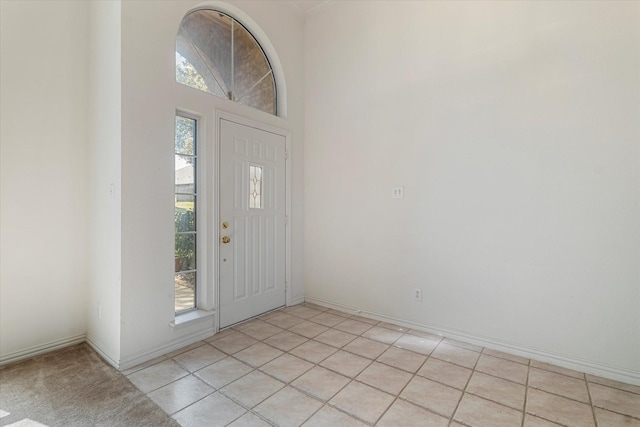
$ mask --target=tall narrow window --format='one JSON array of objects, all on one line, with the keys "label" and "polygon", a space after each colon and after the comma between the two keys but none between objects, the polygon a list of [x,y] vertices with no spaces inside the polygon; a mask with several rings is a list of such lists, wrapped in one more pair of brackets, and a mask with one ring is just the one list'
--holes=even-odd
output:
[{"label": "tall narrow window", "polygon": [[197,243],[196,213],[197,206],[196,169],[197,125],[196,120],[178,115],[175,122],[175,209],[174,213],[175,225],[175,313],[196,309],[197,265],[197,259],[196,255]]},{"label": "tall narrow window", "polygon": [[276,87],[272,68],[266,55],[257,41],[245,27],[232,17],[214,10],[197,10],[185,16],[182,21],[176,39],[176,82],[276,115]]}]

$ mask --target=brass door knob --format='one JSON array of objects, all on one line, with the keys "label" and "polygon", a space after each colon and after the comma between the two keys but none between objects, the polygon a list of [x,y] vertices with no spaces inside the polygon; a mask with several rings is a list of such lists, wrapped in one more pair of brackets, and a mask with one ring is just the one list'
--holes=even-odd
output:
[{"label": "brass door knob", "polygon": [[222,243],[225,244],[229,243],[231,240],[228,236],[224,236],[223,238],[222,236]]}]

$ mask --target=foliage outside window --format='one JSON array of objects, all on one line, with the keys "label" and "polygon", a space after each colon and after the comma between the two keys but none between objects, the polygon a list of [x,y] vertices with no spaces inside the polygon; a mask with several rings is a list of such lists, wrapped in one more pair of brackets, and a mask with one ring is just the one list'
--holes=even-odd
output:
[{"label": "foliage outside window", "polygon": [[175,207],[174,214],[175,236],[175,257],[174,261],[175,281],[175,313],[191,310],[196,308],[197,264],[197,246],[196,209],[197,205],[196,180],[196,141],[196,120],[176,115],[175,127]]},{"label": "foliage outside window", "polygon": [[176,53],[176,81],[180,83],[200,90],[206,92],[210,92],[202,76],[197,71],[194,66],[177,52]]},{"label": "foliage outside window", "polygon": [[255,39],[244,26],[230,16],[214,10],[196,10],[183,18],[176,40],[176,81],[179,83],[276,115],[276,91],[275,80],[271,66],[263,50]]}]

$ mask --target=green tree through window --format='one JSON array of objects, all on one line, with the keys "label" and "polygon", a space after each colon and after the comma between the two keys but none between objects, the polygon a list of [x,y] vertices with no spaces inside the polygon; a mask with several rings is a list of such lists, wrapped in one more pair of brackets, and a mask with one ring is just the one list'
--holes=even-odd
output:
[{"label": "green tree through window", "polygon": [[176,81],[180,83],[205,92],[209,91],[204,79],[197,71],[194,66],[177,52],[176,53]]}]

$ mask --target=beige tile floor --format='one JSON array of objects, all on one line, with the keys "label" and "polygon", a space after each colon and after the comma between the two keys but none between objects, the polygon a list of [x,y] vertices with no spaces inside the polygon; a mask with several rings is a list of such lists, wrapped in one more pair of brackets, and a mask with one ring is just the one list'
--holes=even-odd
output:
[{"label": "beige tile floor", "polygon": [[129,379],[183,426],[388,426],[521,426],[529,427],[562,426],[640,426],[640,387],[625,384],[414,330],[305,303],[269,313],[221,332],[210,338],[169,354],[125,372]]}]

